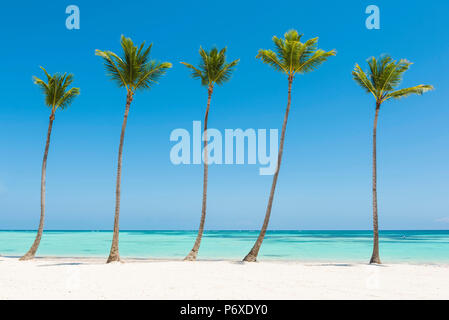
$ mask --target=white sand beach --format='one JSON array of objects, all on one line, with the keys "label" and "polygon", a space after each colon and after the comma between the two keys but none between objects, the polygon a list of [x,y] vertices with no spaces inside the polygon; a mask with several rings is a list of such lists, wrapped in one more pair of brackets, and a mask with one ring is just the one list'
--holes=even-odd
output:
[{"label": "white sand beach", "polygon": [[195,262],[169,261],[127,260],[123,263],[105,264],[104,260],[81,258],[39,258],[32,261],[22,262],[15,258],[0,257],[0,299],[449,299],[449,265],[384,264],[380,266],[364,264],[285,262],[266,261],[254,263],[243,263],[235,261],[199,261]]}]

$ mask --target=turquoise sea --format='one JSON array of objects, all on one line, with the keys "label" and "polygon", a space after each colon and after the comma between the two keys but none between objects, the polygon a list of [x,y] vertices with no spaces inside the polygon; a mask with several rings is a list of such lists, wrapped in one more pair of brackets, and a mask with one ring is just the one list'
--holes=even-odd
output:
[{"label": "turquoise sea", "polygon": [[[268,231],[259,256],[259,260],[280,260],[358,262],[368,262],[372,248],[372,231]],[[449,231],[381,231],[380,236],[381,259],[385,263],[403,262],[416,263],[449,263]],[[182,259],[191,248],[196,236],[196,231],[120,231],[120,255],[125,258]],[[85,257],[107,257],[110,248],[112,231],[45,231],[37,256]],[[199,259],[242,259],[253,244],[259,231],[206,231],[200,248]],[[34,240],[35,231],[0,231],[0,256],[18,256],[26,252]]]}]

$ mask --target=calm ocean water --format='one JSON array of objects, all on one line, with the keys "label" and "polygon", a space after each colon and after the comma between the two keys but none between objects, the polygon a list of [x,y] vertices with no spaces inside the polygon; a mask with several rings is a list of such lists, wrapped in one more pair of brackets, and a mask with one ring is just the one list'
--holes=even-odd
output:
[{"label": "calm ocean water", "polygon": [[[260,259],[300,260],[305,261],[336,261],[365,262],[369,260],[372,248],[372,231],[268,231],[259,256]],[[382,231],[380,247],[382,262],[441,263],[449,263],[449,231]],[[122,257],[149,258],[183,258],[191,248],[196,236],[195,231],[120,231],[120,252]],[[110,248],[112,231],[45,231],[37,256],[90,257],[107,257]],[[199,259],[241,259],[250,249],[258,235],[258,231],[207,231],[204,235],[199,254]],[[34,240],[35,231],[0,231],[0,256],[17,256],[26,252]]]}]

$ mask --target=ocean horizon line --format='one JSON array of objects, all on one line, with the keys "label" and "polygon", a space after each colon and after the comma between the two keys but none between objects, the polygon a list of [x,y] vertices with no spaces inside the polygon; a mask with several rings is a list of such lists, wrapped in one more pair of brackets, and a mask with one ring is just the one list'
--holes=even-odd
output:
[{"label": "ocean horizon line", "polygon": [[[350,232],[355,231],[372,232],[372,229],[268,229],[267,232],[279,231],[292,232],[311,232],[318,231],[316,232],[327,231],[341,231]],[[106,232],[112,232],[112,229],[47,229],[42,232],[81,232],[85,231]],[[134,231],[138,232],[147,231],[172,231],[193,232],[197,232],[197,229],[121,229],[120,232],[130,232]],[[394,232],[399,231],[445,231],[449,232],[449,229],[379,229],[380,232],[385,231],[390,231]],[[250,232],[260,232],[260,229],[205,229],[205,232],[212,231],[237,232],[235,231]],[[36,229],[1,229],[0,227],[0,232],[11,231],[16,231],[20,232],[27,231],[31,231],[36,232]]]}]

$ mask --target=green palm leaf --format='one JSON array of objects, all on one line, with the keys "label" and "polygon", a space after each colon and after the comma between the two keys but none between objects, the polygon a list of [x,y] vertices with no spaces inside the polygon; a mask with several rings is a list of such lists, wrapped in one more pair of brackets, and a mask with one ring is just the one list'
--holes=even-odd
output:
[{"label": "green palm leaf", "polygon": [[80,93],[80,88],[72,88],[67,90],[69,86],[73,83],[73,75],[65,73],[63,74],[55,73],[54,75],[50,75],[42,66],[41,68],[45,74],[47,78],[47,82],[34,76],[33,79],[34,83],[41,89],[45,97],[45,104],[49,107],[54,111],[58,109],[63,109],[67,108]]},{"label": "green palm leaf", "polygon": [[221,49],[219,52],[217,48],[212,48],[209,52],[200,47],[199,52],[201,60],[198,66],[196,67],[191,64],[184,62],[180,62],[191,70],[191,74],[192,78],[196,79],[200,79],[203,86],[209,86],[214,84],[221,85],[230,80],[233,72],[239,61],[239,59],[233,61],[229,63],[226,62],[226,48]]},{"label": "green palm leaf", "polygon": [[156,84],[158,79],[165,74],[168,69],[172,67],[172,64],[167,62],[158,62],[154,60],[150,60],[150,55],[152,44],[145,48],[145,42],[138,47],[134,45],[131,39],[127,38],[122,35],[121,37],[122,57],[110,51],[95,50],[95,54],[103,58],[103,62],[108,76],[120,87],[124,87],[128,90],[133,91],[147,89],[151,88],[153,84]]},{"label": "green palm leaf", "polygon": [[263,49],[259,50],[256,58],[261,59],[263,63],[267,64],[274,68],[275,70],[286,74],[292,77],[297,73],[301,74],[313,71],[330,57],[335,55],[337,51],[333,50],[327,52],[317,48],[318,38],[313,38],[308,40],[304,43],[301,42],[302,34],[300,34],[295,30],[290,30],[284,34],[284,40],[275,36],[272,39],[275,47],[275,51]]},{"label": "green palm leaf", "polygon": [[295,72],[301,73],[305,73],[313,71],[324,62],[327,61],[328,57],[333,56],[337,53],[334,49],[328,52],[324,52],[326,51],[319,49],[314,52],[313,56],[312,56],[303,63],[296,69],[295,68]]},{"label": "green palm leaf", "polygon": [[261,59],[264,63],[269,65],[275,69],[277,71],[288,73],[288,72],[285,68],[285,67],[279,60],[277,56],[273,51],[260,49],[257,56],[255,57]]},{"label": "green palm leaf", "polygon": [[165,74],[168,69],[172,67],[171,63],[164,62],[160,63],[155,61],[151,61],[145,64],[145,68],[139,74],[139,78],[136,87],[138,88],[147,89],[151,88],[152,84],[156,84],[158,79]]},{"label": "green palm leaf", "polygon": [[420,85],[395,91],[402,81],[403,75],[409,68],[413,64],[404,58],[398,61],[393,60],[391,56],[384,55],[377,59],[373,56],[367,60],[369,70],[366,74],[357,63],[354,69],[352,72],[353,78],[365,91],[373,94],[378,105],[392,98],[396,99],[409,96],[413,94],[422,94],[434,88],[430,85]]},{"label": "green palm leaf", "polygon": [[376,96],[376,89],[371,81],[367,76],[365,72],[362,70],[358,64],[356,64],[356,65],[353,72],[352,71],[353,78],[357,83],[369,93],[372,93],[375,98]]},{"label": "green palm leaf", "polygon": [[385,96],[384,101],[390,99],[390,98],[397,99],[407,97],[413,94],[421,95],[426,92],[434,89],[434,87],[430,85],[419,85],[412,87],[406,88],[391,92]]}]

